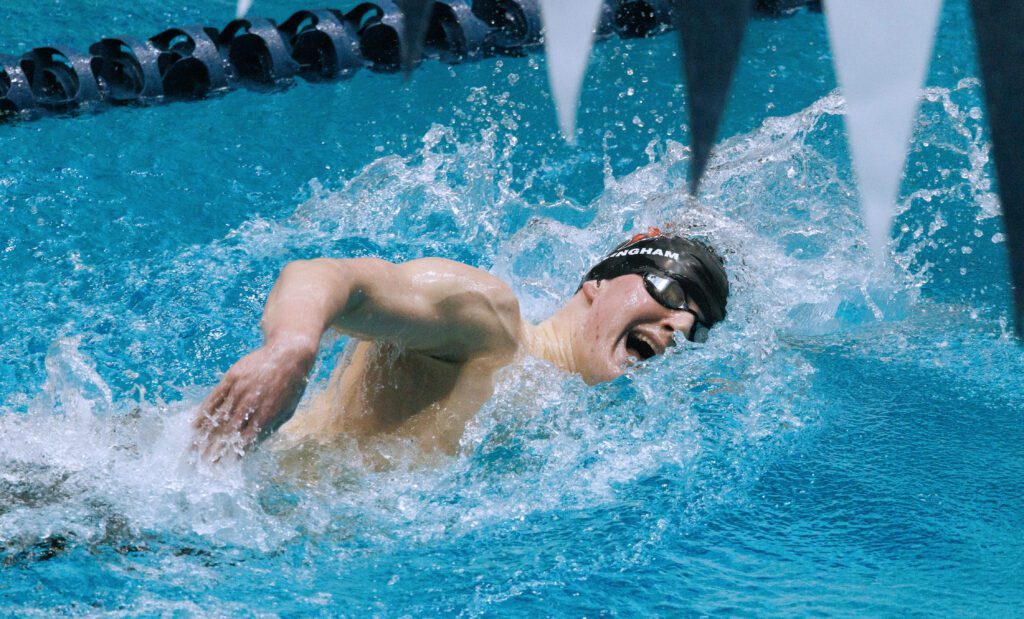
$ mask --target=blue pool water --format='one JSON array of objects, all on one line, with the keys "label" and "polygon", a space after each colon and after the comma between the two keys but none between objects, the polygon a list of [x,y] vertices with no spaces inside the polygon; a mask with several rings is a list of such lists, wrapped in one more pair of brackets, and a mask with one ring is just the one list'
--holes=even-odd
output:
[{"label": "blue pool water", "polygon": [[[504,58],[451,67],[427,61],[410,82],[365,71],[338,84],[306,84],[272,95],[239,91],[212,100],[0,126],[0,558],[0,614],[247,616],[947,615],[1016,616],[1024,609],[1024,354],[1011,336],[1005,252],[966,2],[947,2],[901,194],[889,260],[874,264],[864,242],[822,16],[809,13],[751,23],[719,147],[698,203],[685,198],[688,138],[674,37],[599,43],[584,89],[577,149],[558,140],[542,57]],[[530,360],[511,370],[467,432],[460,455],[433,467],[366,468],[355,448],[262,450],[241,463],[213,469],[193,465],[186,448],[193,409],[230,363],[259,342],[258,315],[277,272],[289,260],[314,256],[449,257],[487,268],[513,284],[530,319],[541,320],[574,290],[580,272],[628,230],[667,222],[708,235],[726,252],[733,289],[729,317],[704,346],[687,346],[596,389]],[[81,48],[107,34],[151,35],[171,25],[228,22],[234,2],[13,2],[0,21],[2,53],[60,40]],[[284,19],[300,3],[257,0],[253,13]],[[345,342],[330,341],[315,372],[322,379]]]}]

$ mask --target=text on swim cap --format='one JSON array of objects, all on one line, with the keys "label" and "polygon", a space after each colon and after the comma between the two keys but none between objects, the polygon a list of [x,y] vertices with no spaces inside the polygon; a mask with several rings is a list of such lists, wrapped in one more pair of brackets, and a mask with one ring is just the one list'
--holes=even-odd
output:
[{"label": "text on swim cap", "polygon": [[661,256],[672,259],[676,261],[680,260],[680,255],[676,252],[669,251],[658,248],[645,247],[643,248],[635,248],[622,250],[609,255],[608,258],[624,257],[630,255],[654,255]]}]

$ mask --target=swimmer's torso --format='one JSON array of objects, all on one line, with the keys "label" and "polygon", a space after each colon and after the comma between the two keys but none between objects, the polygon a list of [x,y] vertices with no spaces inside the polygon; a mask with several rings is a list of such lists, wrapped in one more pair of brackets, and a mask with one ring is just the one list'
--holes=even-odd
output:
[{"label": "swimmer's torso", "polygon": [[511,353],[487,355],[457,364],[420,353],[403,352],[396,344],[384,342],[352,341],[346,363],[342,362],[334,371],[325,390],[316,396],[308,406],[299,409],[282,430],[291,440],[329,442],[345,436],[354,438],[361,443],[388,437],[413,439],[424,452],[455,453],[467,422],[493,394],[495,373],[514,359]]}]

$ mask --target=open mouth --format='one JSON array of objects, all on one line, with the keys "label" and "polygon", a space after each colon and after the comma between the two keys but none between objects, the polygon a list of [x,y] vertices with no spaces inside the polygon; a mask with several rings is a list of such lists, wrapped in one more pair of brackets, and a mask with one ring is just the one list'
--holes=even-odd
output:
[{"label": "open mouth", "polygon": [[646,360],[658,354],[657,345],[644,335],[635,331],[631,331],[627,334],[626,343],[626,350],[629,355],[641,360]]}]

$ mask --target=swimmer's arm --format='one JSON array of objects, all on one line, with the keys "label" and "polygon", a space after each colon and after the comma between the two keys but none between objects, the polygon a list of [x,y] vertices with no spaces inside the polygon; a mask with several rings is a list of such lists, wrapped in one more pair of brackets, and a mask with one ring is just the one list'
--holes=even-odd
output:
[{"label": "swimmer's arm", "polygon": [[520,326],[518,303],[508,287],[489,274],[465,265],[441,259],[421,259],[397,265],[373,258],[342,260],[322,259],[294,262],[285,267],[269,295],[261,323],[265,344],[234,364],[204,402],[193,425],[198,432],[196,446],[209,461],[233,453],[238,455],[258,438],[267,436],[291,418],[304,390],[324,332],[332,327],[359,338],[391,341],[414,353],[421,353],[457,365],[482,354],[514,352]]},{"label": "swimmer's arm", "polygon": [[408,350],[455,362],[467,361],[477,355],[512,349],[517,341],[520,324],[518,302],[507,285],[484,271],[445,259],[429,258],[395,264],[372,258],[354,259],[320,259],[290,263],[282,272],[268,299],[262,322],[265,341],[303,350],[315,356],[322,334],[331,327],[361,339],[391,341]]}]

